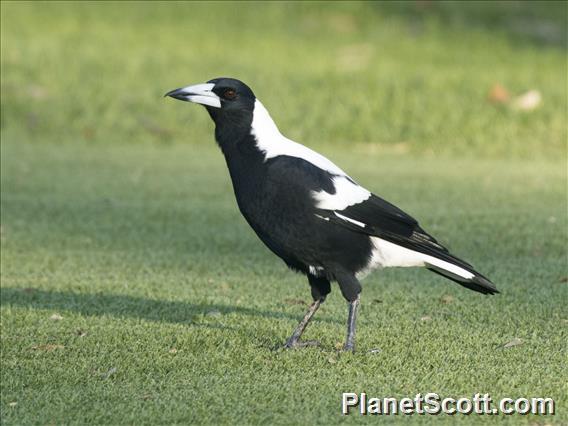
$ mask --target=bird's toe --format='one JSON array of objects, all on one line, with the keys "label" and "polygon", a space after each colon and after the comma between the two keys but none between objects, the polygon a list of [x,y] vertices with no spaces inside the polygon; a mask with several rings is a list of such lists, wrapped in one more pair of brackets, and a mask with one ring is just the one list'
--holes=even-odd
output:
[{"label": "bird's toe", "polygon": [[354,353],[355,351],[355,346],[351,344],[345,344],[340,351],[341,352],[347,352]]}]

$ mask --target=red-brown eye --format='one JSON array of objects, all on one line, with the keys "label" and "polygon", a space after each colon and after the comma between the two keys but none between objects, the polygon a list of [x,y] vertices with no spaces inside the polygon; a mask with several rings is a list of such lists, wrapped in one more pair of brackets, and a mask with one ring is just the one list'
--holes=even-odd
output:
[{"label": "red-brown eye", "polygon": [[223,92],[223,97],[228,100],[232,100],[235,99],[236,95],[236,91],[233,89],[228,89]]}]

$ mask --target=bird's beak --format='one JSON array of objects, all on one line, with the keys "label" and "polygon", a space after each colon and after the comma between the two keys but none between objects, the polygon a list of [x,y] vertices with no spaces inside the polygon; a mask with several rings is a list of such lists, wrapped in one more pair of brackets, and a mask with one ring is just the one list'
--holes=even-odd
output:
[{"label": "bird's beak", "polygon": [[212,83],[205,83],[185,87],[173,90],[165,94],[164,96],[168,96],[180,100],[192,102],[217,108],[221,108],[221,100],[212,90],[215,85]]}]

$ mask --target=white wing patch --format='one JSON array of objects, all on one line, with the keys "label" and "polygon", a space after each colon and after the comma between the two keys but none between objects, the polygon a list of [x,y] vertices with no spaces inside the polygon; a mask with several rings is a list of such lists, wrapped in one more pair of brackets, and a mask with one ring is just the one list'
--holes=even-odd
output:
[{"label": "white wing patch", "polygon": [[390,242],[377,237],[371,237],[371,241],[373,245],[372,255],[368,264],[363,270],[358,272],[357,276],[360,277],[365,275],[372,270],[376,268],[389,267],[418,267],[429,266],[444,270],[461,278],[467,279],[471,279],[476,275],[458,266],[443,260],[415,251],[402,247]]},{"label": "white wing patch", "polygon": [[304,146],[289,139],[282,135],[266,109],[258,99],[256,99],[251,128],[251,134],[255,137],[258,148],[265,153],[265,159],[271,158],[283,155],[290,156],[303,159],[313,164],[321,169],[325,170],[335,175],[347,176],[345,172],[328,159],[320,154]]},{"label": "white wing patch", "polygon": [[334,214],[338,217],[344,220],[352,223],[363,228],[365,228],[366,225],[363,223],[359,221],[355,220],[343,215],[338,213],[339,212],[334,211]]},{"label": "white wing patch", "polygon": [[318,208],[328,210],[343,210],[348,207],[362,202],[368,199],[372,194],[364,188],[354,183],[347,176],[337,176],[333,178],[335,193],[331,194],[323,190],[321,191],[315,191],[312,193]]}]

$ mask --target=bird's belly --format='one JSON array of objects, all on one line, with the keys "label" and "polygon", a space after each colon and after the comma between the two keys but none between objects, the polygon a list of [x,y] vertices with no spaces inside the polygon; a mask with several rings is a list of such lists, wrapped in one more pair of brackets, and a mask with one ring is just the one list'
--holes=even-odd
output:
[{"label": "bird's belly", "polygon": [[355,273],[368,265],[371,258],[372,246],[370,237],[321,220],[316,217],[314,212],[292,212],[281,209],[272,209],[262,214],[251,214],[243,210],[244,216],[262,241],[277,255],[290,265],[291,264],[297,269],[317,275],[325,270],[342,269]]}]

